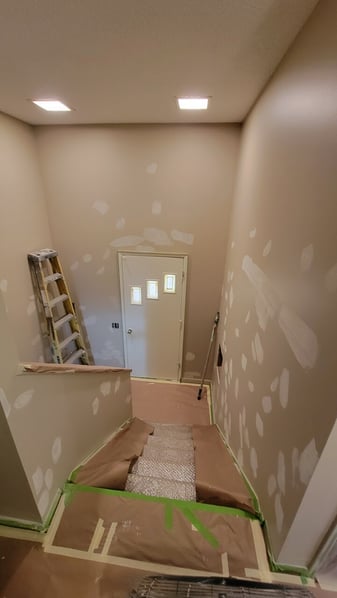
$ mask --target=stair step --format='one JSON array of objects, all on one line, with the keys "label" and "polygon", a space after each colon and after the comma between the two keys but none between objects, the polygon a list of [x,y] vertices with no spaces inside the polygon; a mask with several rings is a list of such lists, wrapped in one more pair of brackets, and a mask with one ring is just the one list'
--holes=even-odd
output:
[{"label": "stair step", "polygon": [[151,496],[163,497],[180,500],[192,501],[196,501],[196,494],[195,487],[193,483],[175,481],[144,476],[137,474],[129,474],[126,485],[125,490],[131,492]]},{"label": "stair step", "polygon": [[180,432],[191,432],[193,427],[189,425],[171,424],[154,423],[150,423],[155,429],[162,430],[174,430]]},{"label": "stair step", "polygon": [[182,440],[183,439],[192,439],[192,433],[189,431],[181,431],[174,429],[168,429],[156,428],[155,426],[153,435],[158,437],[159,436],[163,438],[176,439]]},{"label": "stair step", "polygon": [[172,448],[186,450],[193,450],[194,447],[192,439],[178,439],[170,437],[165,437],[155,436],[150,435],[147,442],[148,446],[156,446],[162,448],[168,448],[168,449]]},{"label": "stair step", "polygon": [[133,465],[132,473],[144,476],[184,482],[195,483],[195,472],[194,465],[189,465],[165,462],[161,462],[157,460],[140,457],[134,466]]},{"label": "stair step", "polygon": [[145,445],[142,456],[149,459],[153,459],[157,461],[164,461],[172,463],[190,464],[194,464],[194,450],[186,450],[171,448],[160,448],[156,446],[152,445]]}]

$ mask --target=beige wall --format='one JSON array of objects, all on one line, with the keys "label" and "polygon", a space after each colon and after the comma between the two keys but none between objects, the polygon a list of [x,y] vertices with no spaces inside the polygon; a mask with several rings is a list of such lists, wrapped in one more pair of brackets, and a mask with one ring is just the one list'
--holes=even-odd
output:
[{"label": "beige wall", "polygon": [[337,321],[337,97],[336,70],[337,42],[336,32],[337,3],[333,0],[326,0],[320,3],[251,114],[245,126],[230,230],[228,256],[225,272],[218,339],[224,353],[224,365],[214,376],[215,413],[240,463],[257,491],[269,527],[274,553],[278,555],[335,420],[337,411],[336,393],[337,383],[336,353]]},{"label": "beige wall", "polygon": [[9,317],[13,327],[13,332],[21,358],[35,360],[42,358],[42,347],[32,286],[26,256],[29,251],[48,246],[52,244],[36,150],[36,146],[32,127],[0,113],[0,193],[1,197],[0,206],[0,289],[4,295]]},{"label": "beige wall", "polygon": [[200,377],[207,348],[212,321],[219,302],[226,241],[227,227],[240,135],[239,126],[80,126],[76,127],[40,127],[35,131],[46,190],[51,230],[64,267],[73,296],[80,308],[96,364],[123,364],[122,330],[111,329],[111,322],[121,322],[117,251],[123,249],[183,253],[189,255],[189,269],[187,291],[187,311],[183,373],[187,378]]}]

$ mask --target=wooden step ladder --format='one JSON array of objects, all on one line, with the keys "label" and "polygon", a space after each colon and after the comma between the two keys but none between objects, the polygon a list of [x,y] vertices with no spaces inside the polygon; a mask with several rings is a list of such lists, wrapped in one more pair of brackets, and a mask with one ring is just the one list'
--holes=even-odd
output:
[{"label": "wooden step ladder", "polygon": [[89,364],[87,353],[80,328],[58,256],[58,252],[51,249],[43,249],[28,254],[28,260],[33,282],[33,286],[44,315],[46,322],[52,358],[55,363],[76,363]]}]

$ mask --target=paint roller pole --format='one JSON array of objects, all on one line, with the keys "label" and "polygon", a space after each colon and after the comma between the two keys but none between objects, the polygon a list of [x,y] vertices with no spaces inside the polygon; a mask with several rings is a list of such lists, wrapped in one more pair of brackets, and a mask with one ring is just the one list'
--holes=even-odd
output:
[{"label": "paint roller pole", "polygon": [[207,354],[201,381],[200,387],[199,387],[197,399],[200,400],[202,395],[203,386],[205,378],[209,360],[210,355],[215,333],[219,321],[220,315],[218,311],[214,319],[211,335]]}]

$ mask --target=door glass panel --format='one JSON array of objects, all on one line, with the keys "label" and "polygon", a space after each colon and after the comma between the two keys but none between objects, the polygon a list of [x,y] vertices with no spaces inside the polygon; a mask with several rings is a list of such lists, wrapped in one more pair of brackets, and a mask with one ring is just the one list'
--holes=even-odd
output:
[{"label": "door glass panel", "polygon": [[165,274],[164,277],[164,292],[167,293],[175,293],[176,291],[176,275],[174,274]]},{"label": "door glass panel", "polygon": [[156,280],[147,280],[146,282],[147,288],[147,299],[158,299],[158,281]]},{"label": "door glass panel", "polygon": [[140,305],[142,304],[142,294],[141,287],[132,286],[131,289],[131,304]]}]

